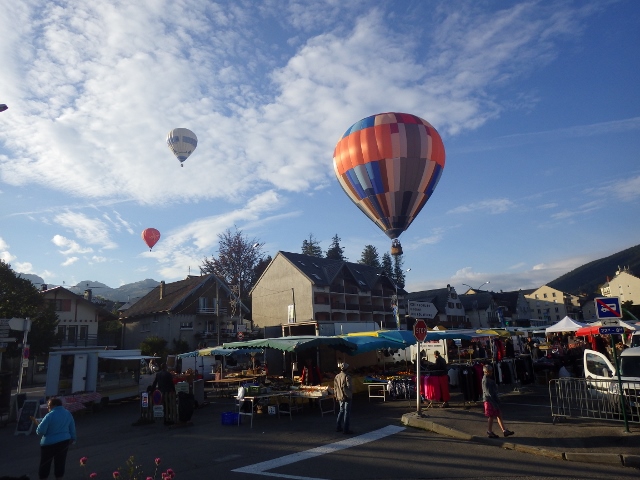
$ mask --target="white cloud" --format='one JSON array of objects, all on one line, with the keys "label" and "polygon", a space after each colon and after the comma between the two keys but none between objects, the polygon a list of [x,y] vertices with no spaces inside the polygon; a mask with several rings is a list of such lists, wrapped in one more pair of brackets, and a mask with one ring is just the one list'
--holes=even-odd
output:
[{"label": "white cloud", "polygon": [[65,267],[72,265],[78,261],[80,259],[77,257],[69,257],[60,265]]},{"label": "white cloud", "polygon": [[97,245],[102,248],[111,249],[117,246],[109,237],[109,230],[107,225],[99,219],[90,217],[84,214],[77,212],[68,211],[54,216],[53,221],[58,224],[72,231],[80,239],[90,244]]},{"label": "white cloud", "polygon": [[[0,251],[0,259],[1,259],[6,263],[11,264],[14,259],[18,258],[12,255],[11,255],[9,251],[3,250],[5,251]],[[28,272],[23,272],[26,273],[30,273]]]},{"label": "white cloud", "polygon": [[[498,115],[503,107],[490,95],[491,89],[554,58],[557,39],[580,35],[579,23],[586,10],[526,3],[485,11],[442,5],[437,9],[422,7],[406,13],[391,6],[344,2],[303,3],[291,2],[278,10],[195,1],[189,3],[189,15],[182,15],[183,5],[164,1],[153,6],[132,4],[116,8],[108,4],[77,1],[46,5],[34,0],[11,9],[0,29],[9,33],[0,45],[0,83],[8,86],[15,108],[10,134],[0,134],[11,156],[0,159],[0,176],[11,185],[40,184],[82,198],[132,200],[146,205],[217,198],[241,199],[267,187],[300,192],[324,187],[332,178],[331,153],[340,134],[356,120],[377,111],[411,111],[428,119],[440,130],[451,134],[475,128]],[[199,147],[181,169],[164,144],[165,133],[175,126],[186,126],[198,133]],[[264,39],[258,36],[266,19],[281,25],[283,38]],[[402,16],[403,30],[393,29],[386,19],[391,15]],[[286,41],[295,36],[301,38],[296,51]],[[130,226],[116,215],[114,222],[131,233]],[[429,41],[428,57],[417,40]],[[321,25],[332,25],[332,30],[317,34]]]},{"label": "white cloud", "polygon": [[462,205],[448,211],[447,213],[468,213],[481,211],[491,214],[499,214],[504,213],[513,208],[516,205],[509,199],[502,198],[500,199],[490,199],[472,203],[467,205]]},{"label": "white cloud", "polygon": [[59,252],[64,255],[80,254],[85,253],[91,253],[93,250],[89,247],[85,248],[81,247],[78,243],[63,236],[59,235],[55,235],[51,241],[57,246],[64,249]]},{"label": "white cloud", "polygon": [[7,244],[5,240],[1,237],[0,238],[0,250],[8,250],[9,248],[9,244]]}]

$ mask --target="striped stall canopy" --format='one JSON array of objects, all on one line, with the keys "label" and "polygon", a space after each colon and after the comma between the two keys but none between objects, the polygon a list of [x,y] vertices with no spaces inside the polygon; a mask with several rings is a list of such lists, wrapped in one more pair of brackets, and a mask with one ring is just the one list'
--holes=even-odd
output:
[{"label": "striped stall canopy", "polygon": [[362,119],[347,130],[335,147],[333,161],[336,176],[346,194],[389,238],[395,239],[408,228],[433,193],[442,173],[445,163],[445,152],[442,140],[435,128],[426,121],[414,115],[403,113],[382,113]]}]

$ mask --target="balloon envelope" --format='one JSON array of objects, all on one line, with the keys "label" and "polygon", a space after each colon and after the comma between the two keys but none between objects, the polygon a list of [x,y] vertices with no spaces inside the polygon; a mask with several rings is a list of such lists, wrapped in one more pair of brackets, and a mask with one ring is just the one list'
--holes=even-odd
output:
[{"label": "balloon envelope", "polygon": [[157,243],[160,238],[160,233],[157,229],[153,228],[146,228],[142,233],[142,238],[147,245],[151,250],[153,246]]},{"label": "balloon envelope", "polygon": [[435,128],[426,121],[414,115],[390,112],[374,115],[361,120],[350,127],[336,145],[333,158],[334,170],[338,181],[349,198],[391,239],[395,239],[408,228],[432,194],[441,176],[445,163],[445,152],[442,140]]},{"label": "balloon envelope", "polygon": [[191,154],[196,149],[198,140],[195,133],[185,128],[175,128],[168,133],[167,138],[167,144],[169,148],[181,163],[185,161]]}]

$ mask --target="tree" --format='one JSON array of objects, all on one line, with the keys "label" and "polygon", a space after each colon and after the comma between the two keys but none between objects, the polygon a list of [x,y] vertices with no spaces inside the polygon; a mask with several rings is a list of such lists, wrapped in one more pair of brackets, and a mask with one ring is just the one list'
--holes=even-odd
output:
[{"label": "tree", "polygon": [[308,240],[303,240],[302,245],[301,253],[303,254],[317,257],[322,258],[323,253],[319,243],[310,232]]},{"label": "tree", "polygon": [[161,337],[157,336],[150,336],[141,341],[140,348],[142,355],[151,356],[155,356],[160,357],[162,362],[164,362],[168,353],[167,344],[167,340]]},{"label": "tree", "polygon": [[405,279],[406,281],[405,274],[403,268],[403,260],[402,255],[393,255],[393,279],[396,284],[398,288],[404,288],[405,284]]},{"label": "tree", "polygon": [[340,239],[337,234],[332,238],[332,242],[328,249],[326,253],[326,258],[345,261],[347,260],[344,254],[344,249],[340,245]]},{"label": "tree", "polygon": [[623,316],[622,317],[623,320],[638,320],[640,317],[640,305],[634,305],[632,301],[629,300],[622,303],[621,307]]},{"label": "tree", "polygon": [[[38,356],[47,355],[50,349],[56,342],[55,330],[58,323],[57,316],[34,285],[28,280],[18,277],[9,264],[0,259],[0,318],[31,318],[31,330],[28,335],[28,342],[30,346],[31,356]],[[6,357],[15,357],[21,355],[20,342],[12,342],[7,345]]]},{"label": "tree", "polygon": [[381,264],[382,274],[388,277],[389,278],[393,278],[393,266],[391,256],[387,251],[383,255]]},{"label": "tree", "polygon": [[375,246],[371,245],[366,245],[362,252],[361,257],[358,263],[379,269],[381,268],[381,264],[380,260],[379,255]]},{"label": "tree", "polygon": [[213,273],[235,289],[237,294],[238,285],[240,288],[240,296],[246,297],[256,279],[256,268],[264,258],[262,250],[264,243],[260,243],[256,238],[250,239],[235,227],[235,233],[228,229],[219,235],[218,257],[205,258],[200,268],[202,273]]}]

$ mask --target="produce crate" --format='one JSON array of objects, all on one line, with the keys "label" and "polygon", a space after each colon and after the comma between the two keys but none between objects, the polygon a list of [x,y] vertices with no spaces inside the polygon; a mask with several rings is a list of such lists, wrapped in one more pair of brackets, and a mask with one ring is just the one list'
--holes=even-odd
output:
[{"label": "produce crate", "polygon": [[[224,425],[238,425],[239,421],[239,414],[236,412],[222,412],[221,415],[221,424]],[[240,419],[240,424],[241,422],[241,417]]]}]

